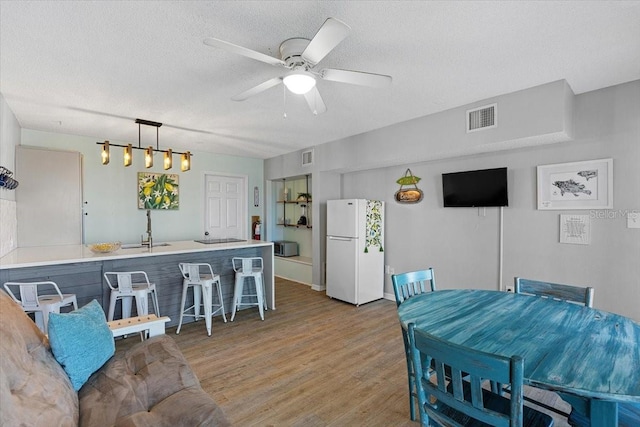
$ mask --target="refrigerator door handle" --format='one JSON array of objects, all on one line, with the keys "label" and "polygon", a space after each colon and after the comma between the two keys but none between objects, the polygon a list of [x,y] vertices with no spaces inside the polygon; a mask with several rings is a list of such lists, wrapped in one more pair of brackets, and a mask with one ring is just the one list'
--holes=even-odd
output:
[{"label": "refrigerator door handle", "polygon": [[331,240],[348,241],[354,240],[352,238],[344,237],[328,236],[328,239]]}]

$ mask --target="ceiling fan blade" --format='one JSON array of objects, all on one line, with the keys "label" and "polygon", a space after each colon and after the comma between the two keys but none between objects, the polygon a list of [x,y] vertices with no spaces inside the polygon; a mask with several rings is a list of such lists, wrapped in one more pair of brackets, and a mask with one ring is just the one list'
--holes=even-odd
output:
[{"label": "ceiling fan blade", "polygon": [[311,110],[315,115],[320,114],[326,112],[326,106],[323,101],[322,97],[321,97],[317,87],[313,87],[310,91],[304,94],[304,96]]},{"label": "ceiling fan blade", "polygon": [[260,84],[250,89],[232,97],[231,99],[235,101],[242,101],[248,98],[264,91],[281,83],[283,78],[279,77],[276,77]]},{"label": "ceiling fan blade", "polygon": [[392,83],[392,76],[371,73],[355,71],[335,69],[322,69],[319,74],[322,79],[339,82],[372,87],[383,88],[387,87]]},{"label": "ceiling fan blade", "polygon": [[273,65],[279,65],[283,66],[287,65],[282,60],[247,48],[214,38],[204,38],[203,43],[209,46],[220,48],[230,52]]},{"label": "ceiling fan blade", "polygon": [[309,43],[301,55],[303,59],[312,65],[317,64],[347,36],[351,30],[349,26],[341,21],[334,18],[328,18]]}]

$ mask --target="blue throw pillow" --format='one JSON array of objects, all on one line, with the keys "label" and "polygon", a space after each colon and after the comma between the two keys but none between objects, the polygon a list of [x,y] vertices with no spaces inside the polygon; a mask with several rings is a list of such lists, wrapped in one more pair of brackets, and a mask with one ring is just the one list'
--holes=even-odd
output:
[{"label": "blue throw pillow", "polygon": [[115,352],[115,345],[113,335],[106,322],[106,318],[103,309],[96,300],[92,300],[90,303],[79,309],[68,313],[50,313],[48,323],[48,332],[51,349],[58,363],[62,366],[69,377],[75,390],[78,391],[87,380],[93,372],[97,371]]}]

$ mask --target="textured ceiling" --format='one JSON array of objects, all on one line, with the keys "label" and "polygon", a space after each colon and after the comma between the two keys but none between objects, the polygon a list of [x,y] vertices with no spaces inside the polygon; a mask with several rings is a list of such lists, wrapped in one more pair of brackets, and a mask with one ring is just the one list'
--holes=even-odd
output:
[{"label": "textured ceiling", "polygon": [[[87,136],[100,140],[137,142],[138,132],[135,117],[165,123],[160,129],[160,147],[267,158],[499,95],[565,78],[577,94],[640,78],[640,1],[498,1],[494,2],[382,1],[4,1],[0,3],[0,91],[23,128]],[[271,78],[282,75],[283,69],[202,44],[205,37],[215,37],[276,57],[281,42],[292,37],[312,38],[327,17],[336,17],[351,26],[351,34],[320,63],[320,67],[338,68],[392,75],[394,83],[387,89],[377,89],[319,80],[318,85],[328,112],[313,116],[302,96],[284,93],[282,84],[242,102],[231,101],[231,97]],[[142,145],[155,143],[155,129],[143,126]]]}]

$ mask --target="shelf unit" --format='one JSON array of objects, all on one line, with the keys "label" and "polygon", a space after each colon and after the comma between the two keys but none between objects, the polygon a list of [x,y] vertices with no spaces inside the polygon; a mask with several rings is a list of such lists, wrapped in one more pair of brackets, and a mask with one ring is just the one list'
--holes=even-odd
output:
[{"label": "shelf unit", "polygon": [[[310,196],[308,190],[310,177],[306,176],[291,180],[283,180],[278,192],[278,200],[276,200],[276,226],[299,228],[304,229],[312,229],[311,212],[312,199],[308,198],[300,197],[300,195],[305,195]],[[307,219],[305,224],[299,224],[300,218],[303,216]]]},{"label": "shelf unit", "polygon": [[[281,277],[311,286],[312,282],[313,268],[312,231],[313,225],[311,187],[311,175],[300,175],[273,182],[273,197],[272,201],[273,213],[274,236],[271,240],[295,241],[298,245],[298,256],[290,257],[274,257],[274,269],[276,276]],[[303,214],[306,218],[306,224],[298,225],[298,221]],[[298,200],[299,195],[305,195],[305,199]]]},{"label": "shelf unit", "polygon": [[[279,206],[282,205],[282,216],[278,216],[283,220],[279,220],[275,225],[286,227],[305,228],[312,229],[310,222],[308,213],[310,209],[311,200],[301,201],[287,201],[281,200],[276,202]],[[297,215],[297,210],[300,209],[300,216],[302,216],[302,207],[305,207],[304,214],[307,219],[307,224],[295,224],[287,223],[286,221],[291,219],[287,217],[287,212],[292,212],[286,208],[288,206],[293,207],[293,213],[294,219]]]}]

